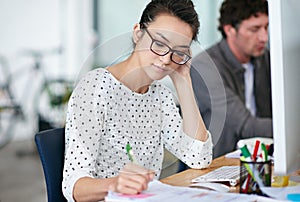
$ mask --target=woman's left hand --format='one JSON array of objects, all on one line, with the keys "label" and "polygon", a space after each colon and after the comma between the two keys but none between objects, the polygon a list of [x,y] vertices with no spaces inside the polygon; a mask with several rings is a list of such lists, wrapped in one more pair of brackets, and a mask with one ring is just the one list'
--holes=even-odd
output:
[{"label": "woman's left hand", "polygon": [[180,79],[184,79],[184,78],[189,80],[190,82],[190,64],[191,66],[190,62],[187,62],[187,63],[183,65],[179,65],[179,67],[169,75],[173,82],[175,82],[179,80]]}]

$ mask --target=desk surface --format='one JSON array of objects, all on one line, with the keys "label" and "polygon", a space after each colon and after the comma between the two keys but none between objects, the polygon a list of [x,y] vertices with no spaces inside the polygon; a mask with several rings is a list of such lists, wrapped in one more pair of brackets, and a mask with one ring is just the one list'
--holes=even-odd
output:
[{"label": "desk surface", "polygon": [[[226,166],[239,165],[240,160],[236,158],[225,158],[225,156],[221,156],[221,157],[214,159],[212,163],[208,168],[204,169],[189,169],[184,171],[165,178],[160,180],[161,182],[172,185],[177,186],[188,186],[192,183],[191,182],[192,179],[209,172],[218,168],[222,166]],[[239,185],[235,186],[237,187],[231,187],[230,192],[239,192]]]}]

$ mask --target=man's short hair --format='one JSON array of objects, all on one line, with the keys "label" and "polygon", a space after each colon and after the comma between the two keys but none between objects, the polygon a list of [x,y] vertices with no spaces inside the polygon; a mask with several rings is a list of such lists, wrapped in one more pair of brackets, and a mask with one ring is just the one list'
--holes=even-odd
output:
[{"label": "man's short hair", "polygon": [[258,13],[260,13],[268,15],[268,4],[267,0],[225,0],[222,4],[220,10],[219,26],[218,29],[222,34],[223,38],[226,38],[226,35],[223,29],[224,24],[225,25],[231,25],[237,29],[238,29],[239,24],[244,20],[248,19],[252,16],[257,16]]}]

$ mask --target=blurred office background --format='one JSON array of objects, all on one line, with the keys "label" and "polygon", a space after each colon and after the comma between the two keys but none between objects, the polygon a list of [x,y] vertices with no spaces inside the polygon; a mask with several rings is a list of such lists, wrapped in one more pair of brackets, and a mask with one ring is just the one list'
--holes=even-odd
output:
[{"label": "blurred office background", "polygon": [[[43,175],[41,166],[35,150],[33,139],[36,132],[50,127],[59,127],[64,124],[64,120],[66,99],[77,80],[87,71],[96,67],[103,67],[119,60],[127,56],[132,47],[130,38],[134,23],[138,23],[142,10],[150,0],[87,0],[83,1],[65,0],[28,0],[24,1],[12,0],[0,0],[0,7],[0,108],[0,142],[10,140],[8,144],[0,148],[0,202],[21,201],[46,201],[46,195]],[[222,0],[194,0],[201,24],[200,33],[198,37],[199,43],[193,44],[194,54],[208,47],[221,38],[217,30],[218,20],[218,11]],[[45,85],[50,85],[50,92],[45,90]],[[9,82],[9,96],[6,91]],[[16,108],[9,108],[10,104]],[[13,104],[9,98],[13,98]]]}]

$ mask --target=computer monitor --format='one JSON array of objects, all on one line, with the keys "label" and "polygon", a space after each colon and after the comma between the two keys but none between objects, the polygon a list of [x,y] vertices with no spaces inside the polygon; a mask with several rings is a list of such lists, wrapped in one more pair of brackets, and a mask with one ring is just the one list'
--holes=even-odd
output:
[{"label": "computer monitor", "polygon": [[273,117],[274,158],[274,174],[281,175],[286,175],[300,168],[300,34],[299,30],[300,14],[300,0],[272,0],[267,2],[269,3],[269,24],[270,42],[271,64],[272,99]]}]

